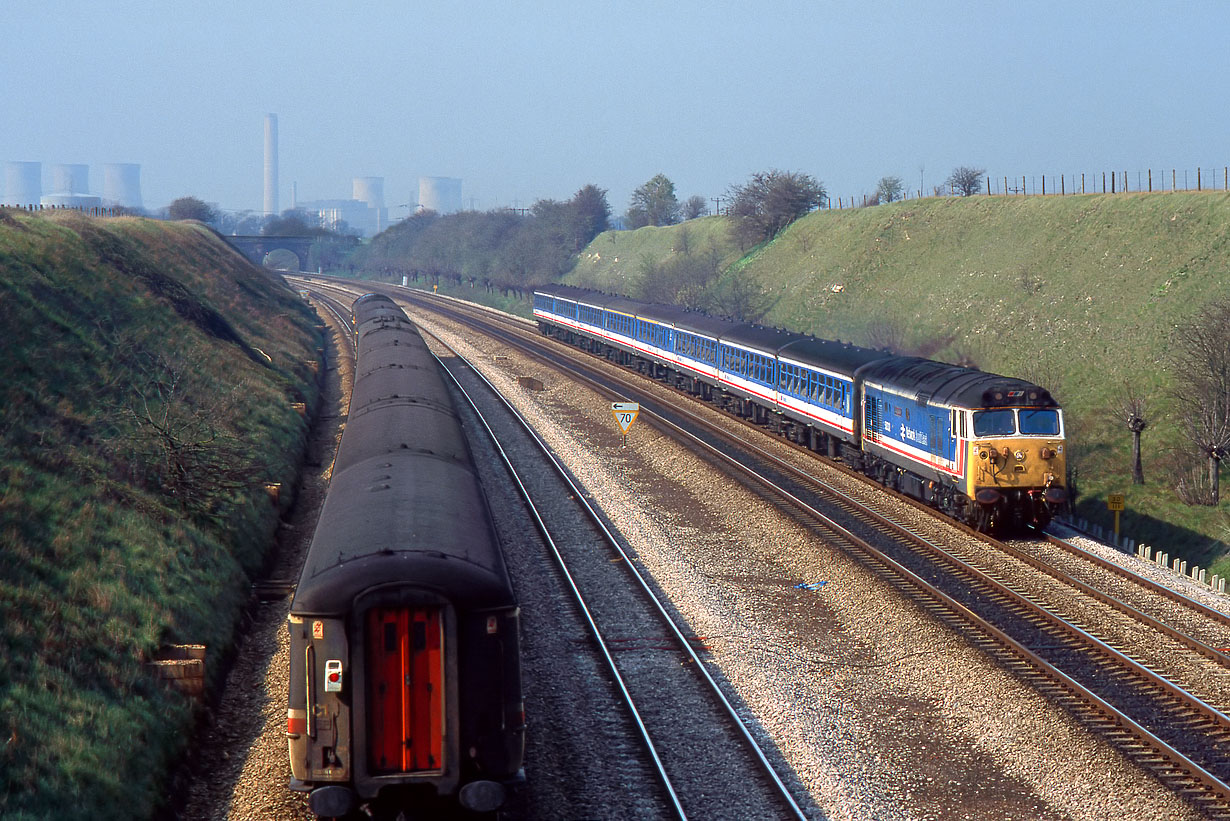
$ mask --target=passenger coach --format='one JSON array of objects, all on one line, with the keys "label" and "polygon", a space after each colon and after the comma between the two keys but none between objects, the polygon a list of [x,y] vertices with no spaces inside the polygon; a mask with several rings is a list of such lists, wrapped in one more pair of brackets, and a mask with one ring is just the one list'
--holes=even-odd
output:
[{"label": "passenger coach", "polygon": [[359,358],[349,411],[327,494],[291,607],[289,626],[291,654],[287,730],[293,789],[310,792],[310,808],[322,817],[342,817],[364,806],[376,817],[393,817],[405,807],[428,811],[457,804],[471,810],[492,811],[504,801],[508,786],[520,779],[525,733],[519,658],[519,610],[468,446],[439,367],[413,325],[389,298],[369,293],[353,306]]}]

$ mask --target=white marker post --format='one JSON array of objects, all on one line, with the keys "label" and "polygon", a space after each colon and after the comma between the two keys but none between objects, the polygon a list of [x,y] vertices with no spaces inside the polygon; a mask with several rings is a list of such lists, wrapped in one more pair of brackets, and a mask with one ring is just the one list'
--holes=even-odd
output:
[{"label": "white marker post", "polygon": [[629,429],[639,414],[639,403],[623,402],[611,403],[611,411],[615,419],[623,432],[623,436],[621,440],[621,448],[626,444],[626,437]]}]

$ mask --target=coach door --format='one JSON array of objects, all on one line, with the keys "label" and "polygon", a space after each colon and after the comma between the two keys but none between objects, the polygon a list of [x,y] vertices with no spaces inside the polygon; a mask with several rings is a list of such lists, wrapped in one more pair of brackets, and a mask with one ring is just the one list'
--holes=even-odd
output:
[{"label": "coach door", "polygon": [[367,704],[368,770],[373,775],[441,771],[444,765],[445,702],[443,636],[440,608],[372,608],[367,615],[367,653],[368,659]]}]

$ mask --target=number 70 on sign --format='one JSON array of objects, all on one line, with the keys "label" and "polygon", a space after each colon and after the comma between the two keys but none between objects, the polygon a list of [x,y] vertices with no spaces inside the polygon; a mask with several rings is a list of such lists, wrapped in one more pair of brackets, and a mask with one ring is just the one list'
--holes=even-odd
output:
[{"label": "number 70 on sign", "polygon": [[639,403],[625,402],[617,402],[611,404],[611,412],[626,438],[629,429],[639,414]]}]

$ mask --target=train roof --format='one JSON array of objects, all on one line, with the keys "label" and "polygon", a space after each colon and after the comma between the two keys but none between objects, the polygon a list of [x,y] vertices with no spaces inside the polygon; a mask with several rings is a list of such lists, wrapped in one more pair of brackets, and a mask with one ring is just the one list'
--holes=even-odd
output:
[{"label": "train roof", "polygon": [[778,351],[779,357],[809,365],[852,378],[857,370],[871,363],[896,356],[886,351],[871,349],[843,342],[812,337],[799,337],[785,344]]},{"label": "train roof", "polygon": [[1058,407],[1058,403],[1046,389],[1028,381],[916,357],[894,357],[868,366],[862,373],[866,381],[925,401],[952,406],[982,408],[1027,406],[1034,407]]},{"label": "train roof", "polygon": [[799,334],[782,329],[766,327],[753,324],[729,324],[727,330],[720,336],[723,342],[731,343],[765,352],[771,355],[775,355],[779,349],[788,344],[801,338]]},{"label": "train roof", "polygon": [[534,292],[553,296],[559,298],[577,301],[583,301],[594,304],[602,305],[601,301],[592,301],[611,297],[611,295],[593,290],[565,284],[548,284],[535,287]]},{"label": "train roof", "polygon": [[481,602],[492,605],[513,600],[500,549],[488,517],[485,500],[470,467],[419,452],[383,454],[352,465],[333,477],[291,607],[294,613],[323,614],[348,611],[357,595],[376,585],[401,582],[432,589],[456,603]]},{"label": "train roof", "polygon": [[503,558],[467,442],[439,367],[415,327],[393,301],[380,294],[368,294],[354,302],[359,351],[354,388],[327,495],[291,606],[294,613],[324,615],[348,612],[356,595],[375,586],[398,583],[432,590],[454,602],[502,606],[514,601]]},{"label": "train roof", "polygon": [[731,321],[710,316],[702,312],[676,306],[646,304],[638,315],[642,317],[715,339],[719,338],[735,326]]}]

